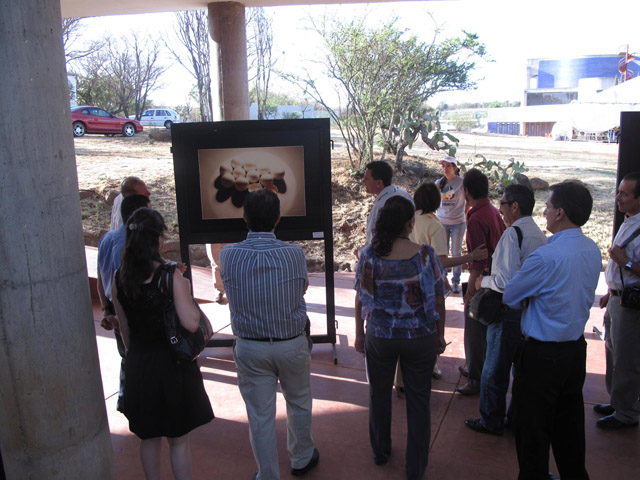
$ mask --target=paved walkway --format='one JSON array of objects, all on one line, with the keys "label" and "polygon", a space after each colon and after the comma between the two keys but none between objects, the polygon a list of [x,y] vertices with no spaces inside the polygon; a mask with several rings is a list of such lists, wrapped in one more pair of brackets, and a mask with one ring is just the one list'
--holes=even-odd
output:
[{"label": "paved walkway", "polygon": [[[333,361],[332,347],[327,344],[315,345],[312,354],[312,385],[314,400],[313,435],[320,453],[320,464],[306,476],[310,479],[350,480],[404,479],[404,450],[406,443],[406,415],[404,398],[394,397],[393,448],[389,463],[383,467],[374,466],[368,439],[368,392],[363,357],[353,350],[353,274],[336,274],[337,366]],[[468,417],[478,417],[478,396],[466,397],[455,393],[455,387],[463,382],[456,367],[464,363],[462,302],[458,294],[447,299],[447,341],[453,342],[439,361],[444,378],[434,381],[432,393],[432,434],[430,460],[426,478],[445,480],[471,479],[475,480],[516,479],[518,471],[513,434],[508,432],[502,437],[481,435],[466,428],[462,421]],[[246,414],[237,386],[231,348],[208,348],[198,360],[216,417],[211,423],[192,432],[191,438],[194,479],[251,479],[256,469],[249,442]],[[587,468],[592,480],[637,478],[640,471],[640,429],[610,432],[597,429],[594,424],[598,417],[592,410],[592,404],[608,401],[604,385],[604,344],[592,330],[595,325],[601,330],[603,312],[597,306],[598,297],[606,292],[602,279],[585,333],[588,344],[587,378],[584,389],[587,442]],[[119,360],[112,334],[100,328],[100,304],[94,304],[95,326],[118,480],[144,479],[138,453],[139,440],[129,432],[126,418],[116,410]],[[325,333],[324,300],[324,274],[312,274],[310,288],[306,296],[312,324],[312,333]],[[284,400],[278,394],[277,437],[282,479],[291,478],[286,450],[286,417]],[[230,335],[228,308],[212,303],[202,303],[220,338]],[[205,301],[213,298],[209,293],[210,273],[207,269],[197,269],[194,276],[196,290]],[[171,479],[167,448],[165,444],[164,472],[163,479]],[[552,460],[550,471],[558,472]]]}]

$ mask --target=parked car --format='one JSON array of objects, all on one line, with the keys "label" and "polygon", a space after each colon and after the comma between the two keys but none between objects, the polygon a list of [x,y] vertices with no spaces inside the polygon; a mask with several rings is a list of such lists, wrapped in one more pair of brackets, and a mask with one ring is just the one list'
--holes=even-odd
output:
[{"label": "parked car", "polygon": [[74,136],[81,137],[86,133],[111,134],[122,134],[123,136],[130,137],[143,131],[143,127],[138,121],[116,116],[100,108],[92,106],[78,106],[71,109],[73,132]]},{"label": "parked car", "polygon": [[168,129],[171,128],[172,123],[180,123],[180,116],[176,111],[164,108],[162,109],[150,109],[143,112],[140,122],[144,126],[163,126]]}]

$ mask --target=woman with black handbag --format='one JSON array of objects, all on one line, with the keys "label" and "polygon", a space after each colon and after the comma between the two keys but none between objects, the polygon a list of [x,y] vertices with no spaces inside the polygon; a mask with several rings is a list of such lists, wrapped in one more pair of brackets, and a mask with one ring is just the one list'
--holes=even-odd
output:
[{"label": "woman with black handbag", "polygon": [[[123,412],[128,419],[130,430],[141,439],[140,454],[145,475],[148,480],[160,478],[160,456],[162,437],[167,437],[174,477],[179,480],[190,480],[192,476],[188,432],[214,418],[197,361],[176,361],[172,353],[165,332],[164,321],[165,309],[171,300],[163,293],[168,289],[160,284],[162,259],[159,252],[166,226],[161,215],[152,209],[140,208],[127,221],[127,235],[120,268],[116,273],[112,288],[113,299],[127,353]],[[173,274],[173,301],[181,326],[188,331],[195,332],[199,327],[200,313],[191,296],[189,281],[176,270]]]}]

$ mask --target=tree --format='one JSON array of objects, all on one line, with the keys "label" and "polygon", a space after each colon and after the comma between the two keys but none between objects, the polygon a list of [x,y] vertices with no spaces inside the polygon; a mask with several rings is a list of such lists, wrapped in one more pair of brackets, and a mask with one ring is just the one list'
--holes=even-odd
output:
[{"label": "tree", "polygon": [[196,80],[197,94],[200,107],[201,121],[213,121],[213,108],[211,88],[210,61],[210,45],[208,19],[207,10],[188,10],[175,13],[176,25],[174,29],[177,39],[187,54],[186,60],[177,49],[173,47],[165,40],[165,45],[175,60],[187,70]]},{"label": "tree", "polygon": [[108,44],[109,39],[105,38],[91,41],[82,49],[76,48],[83,31],[82,18],[63,18],[61,22],[63,41],[63,46],[65,53],[65,58],[68,72],[72,70],[70,67],[73,62],[94,54]]},{"label": "tree", "polygon": [[113,113],[121,113],[126,116],[133,112],[138,119],[147,105],[149,96],[152,91],[159,87],[159,79],[167,68],[159,63],[159,49],[158,42],[148,39],[143,42],[134,34],[133,40],[124,38],[117,42],[111,41],[107,48],[85,57],[83,61],[83,72],[79,77],[77,94],[81,103],[100,106]]},{"label": "tree", "polygon": [[349,22],[324,19],[318,23],[312,21],[312,28],[322,36],[327,50],[327,56],[321,63],[335,87],[341,104],[338,108],[333,108],[327,104],[314,79],[310,76],[294,79],[311,96],[325,107],[340,130],[345,141],[352,169],[357,172],[362,172],[366,164],[373,159],[374,139],[384,124],[383,140],[387,150],[393,149],[401,154],[396,158],[400,164],[404,147],[394,135],[409,123],[427,99],[436,93],[447,90],[472,88],[474,84],[468,75],[475,65],[469,58],[473,55],[482,56],[486,53],[474,34],[465,33],[463,38],[451,38],[438,42],[439,29],[435,28],[431,43],[421,42],[395,26],[396,18],[376,28],[366,28],[363,17]]},{"label": "tree", "polygon": [[258,119],[262,120],[266,118],[267,114],[269,95],[269,85],[273,68],[277,62],[272,59],[273,36],[272,23],[272,19],[265,12],[263,7],[257,8],[249,8],[246,24],[247,34],[247,50],[249,74],[249,83],[254,82],[252,89],[255,94],[255,98],[258,109]]}]

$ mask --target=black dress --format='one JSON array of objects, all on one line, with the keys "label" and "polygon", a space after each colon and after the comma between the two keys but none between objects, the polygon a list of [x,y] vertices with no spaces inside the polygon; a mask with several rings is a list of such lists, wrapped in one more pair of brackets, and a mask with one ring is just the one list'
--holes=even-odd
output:
[{"label": "black dress", "polygon": [[[203,381],[197,361],[178,363],[172,358],[164,332],[163,323],[164,311],[169,300],[159,289],[160,269],[157,269],[150,284],[142,284],[142,296],[134,300],[118,288],[118,299],[127,317],[130,333],[129,348],[126,359],[123,412],[128,419],[130,430],[140,438],[145,439],[157,437],[179,437],[212,420],[214,416],[208,397],[204,388]],[[116,282],[120,272],[116,271]]]}]

